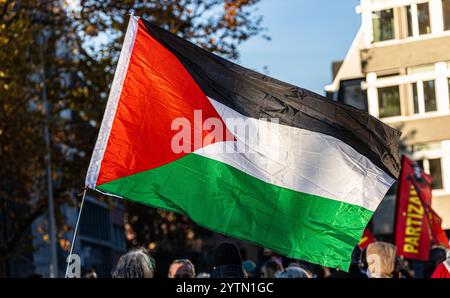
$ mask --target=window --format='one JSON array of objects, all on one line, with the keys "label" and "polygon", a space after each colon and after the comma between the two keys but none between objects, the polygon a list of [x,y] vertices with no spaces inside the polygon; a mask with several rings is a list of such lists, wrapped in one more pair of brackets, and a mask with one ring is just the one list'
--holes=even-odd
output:
[{"label": "window", "polygon": [[432,188],[435,189],[442,189],[443,187],[441,161],[440,157],[436,159],[429,159],[428,162],[428,166],[429,168],[428,173],[433,176]]},{"label": "window", "polygon": [[408,74],[421,73],[430,72],[434,72],[435,70],[435,64],[423,64],[425,65],[421,65],[409,67],[407,69]]},{"label": "window", "polygon": [[86,201],[80,220],[80,234],[89,238],[102,241],[110,241],[111,237],[110,218],[109,210],[94,203]]},{"label": "window", "polygon": [[436,94],[435,87],[435,83],[434,79],[429,81],[424,81],[423,83],[424,97],[424,102],[425,112],[437,111]]},{"label": "window", "polygon": [[421,4],[417,4],[417,13],[418,17],[419,33],[420,35],[424,34],[428,34],[431,33],[430,15],[429,10],[429,4],[427,3],[419,3]]},{"label": "window", "polygon": [[417,91],[418,86],[417,83],[413,83],[412,85],[413,99],[413,105],[414,111],[412,111],[416,114],[420,113],[419,102],[418,93],[418,89]]},{"label": "window", "polygon": [[421,154],[419,153],[426,151],[441,151],[442,148],[441,143],[440,141],[436,142],[424,143],[419,143],[411,145],[408,149],[409,150],[412,152]]},{"label": "window", "polygon": [[354,80],[345,80],[340,82],[340,87],[339,89],[337,101],[350,105],[359,109],[368,112],[367,93],[361,89],[361,79],[356,79]]},{"label": "window", "polygon": [[126,250],[127,247],[125,237],[125,231],[123,227],[122,226],[114,225],[113,226],[113,243],[115,248],[121,250]]},{"label": "window", "polygon": [[413,29],[412,14],[412,10],[411,5],[405,7],[406,11],[407,19],[407,35],[408,37],[413,36]]},{"label": "window", "polygon": [[417,160],[418,165],[424,170],[424,172],[432,176],[433,181],[432,182],[432,189],[443,189],[442,169],[441,164],[441,159],[439,158],[435,158],[433,159],[429,159]]},{"label": "window", "polygon": [[416,114],[420,114],[437,111],[437,103],[435,85],[435,80],[430,80],[428,81],[420,81],[411,84],[412,93],[413,113]]},{"label": "window", "polygon": [[412,146],[406,149],[413,153],[413,159],[417,161],[418,165],[424,170],[424,172],[432,176],[433,180],[432,184],[432,188],[436,190],[444,190],[444,177],[447,173],[445,168],[442,163],[442,158],[445,153],[442,141],[435,141],[437,142],[421,143],[417,143],[412,145]]},{"label": "window", "polygon": [[444,26],[444,30],[450,30],[450,0],[442,0],[443,16]]},{"label": "window", "polygon": [[372,20],[373,30],[374,42],[382,41],[386,40],[395,39],[394,22],[394,16],[393,9],[388,9],[384,10],[372,12]]},{"label": "window", "polygon": [[414,4],[406,6],[405,7],[407,26],[407,37],[422,35],[431,33],[431,22],[430,17],[429,2]]},{"label": "window", "polygon": [[379,118],[385,117],[397,116],[401,115],[400,103],[399,88],[398,86],[392,86],[390,87],[378,88]]}]

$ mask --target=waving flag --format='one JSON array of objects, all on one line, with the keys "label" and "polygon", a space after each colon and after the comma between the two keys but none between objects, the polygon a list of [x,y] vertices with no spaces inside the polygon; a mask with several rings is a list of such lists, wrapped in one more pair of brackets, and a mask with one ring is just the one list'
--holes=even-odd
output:
[{"label": "waving flag", "polygon": [[425,206],[425,210],[427,214],[430,227],[432,244],[450,249],[450,245],[449,240],[444,229],[442,227],[442,220],[438,214],[430,207],[432,206]]},{"label": "waving flag", "polygon": [[429,259],[429,252],[431,245],[436,245],[450,248],[448,239],[445,232],[442,228],[441,219],[437,213],[431,208],[432,196],[432,177],[424,172],[418,165],[405,156],[402,156],[402,167],[398,185],[398,190],[396,206],[396,225],[395,232],[396,236],[397,254],[407,258],[425,261]]},{"label": "waving flag", "polygon": [[[431,181],[426,180],[427,176],[423,176],[423,173],[418,166],[413,163],[407,156],[402,156],[402,167],[397,190],[396,212],[395,235],[395,243],[397,247],[397,255],[407,258],[426,261],[429,257],[430,241],[430,234],[427,217],[423,203],[431,204]],[[416,183],[415,180],[423,180],[422,183]]]},{"label": "waving flag", "polygon": [[239,66],[204,50],[144,20],[133,17],[130,21],[99,134],[88,171],[85,185],[99,191],[155,207],[185,214],[198,224],[218,232],[262,245],[287,256],[347,270],[353,248],[357,245],[368,221],[399,173],[398,145],[399,133],[367,114],[349,106],[338,104],[304,89],[282,82]]}]

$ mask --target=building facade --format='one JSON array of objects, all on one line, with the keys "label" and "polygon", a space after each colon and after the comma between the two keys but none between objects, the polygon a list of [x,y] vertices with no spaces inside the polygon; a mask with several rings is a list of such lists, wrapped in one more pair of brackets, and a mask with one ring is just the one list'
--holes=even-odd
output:
[{"label": "building facade", "polygon": [[[124,220],[125,209],[120,199],[113,198],[108,201],[101,201],[94,196],[88,194],[86,197],[80,219],[79,227],[73,253],[80,256],[82,274],[88,269],[94,268],[99,277],[110,277],[111,272],[120,256],[127,251],[127,246],[125,237]],[[46,225],[46,216],[43,216],[34,222],[32,227],[33,235],[33,239],[32,264],[35,272],[47,277],[49,276],[50,250],[48,243],[48,239],[43,239],[42,234],[38,228]],[[58,277],[64,277],[66,269],[66,259],[68,255],[79,210],[79,209],[65,205],[61,207],[61,213],[65,217],[66,223],[69,229],[59,241],[58,250]]]},{"label": "building facade", "polygon": [[[450,0],[361,0],[360,5],[356,7],[356,11],[361,17],[361,26],[344,60],[335,75],[332,83],[324,88],[328,96],[334,100],[348,104],[367,111],[387,124],[402,131],[402,145],[404,152],[423,166],[424,170],[433,176],[433,207],[443,220],[443,228],[450,230]],[[374,231],[379,234],[392,234],[394,217],[395,195],[392,191],[383,201],[374,218]]]}]

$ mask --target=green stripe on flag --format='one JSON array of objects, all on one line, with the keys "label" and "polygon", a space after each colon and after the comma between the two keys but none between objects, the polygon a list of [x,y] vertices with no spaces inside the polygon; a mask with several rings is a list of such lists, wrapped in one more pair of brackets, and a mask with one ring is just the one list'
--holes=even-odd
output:
[{"label": "green stripe on flag", "polygon": [[299,192],[269,184],[221,162],[194,154],[190,154],[169,164],[147,171],[119,179],[97,186],[99,190],[151,206],[186,214],[198,224],[218,232],[234,237],[256,243],[292,258],[300,259],[326,266],[348,270],[353,249],[358,243],[365,227],[374,213],[362,207],[317,196]]}]

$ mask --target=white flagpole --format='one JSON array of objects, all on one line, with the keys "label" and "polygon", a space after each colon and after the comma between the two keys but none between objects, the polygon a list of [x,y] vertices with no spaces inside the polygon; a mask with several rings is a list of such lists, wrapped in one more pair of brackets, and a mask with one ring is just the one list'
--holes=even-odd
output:
[{"label": "white flagpole", "polygon": [[78,228],[81,215],[85,199],[86,194],[87,192],[87,188],[85,188],[83,192],[82,199],[81,203],[80,208],[77,219],[73,236],[71,246],[70,252],[67,261],[67,265],[66,269],[65,278],[67,278],[69,270],[69,267],[71,260],[76,239]]}]

